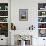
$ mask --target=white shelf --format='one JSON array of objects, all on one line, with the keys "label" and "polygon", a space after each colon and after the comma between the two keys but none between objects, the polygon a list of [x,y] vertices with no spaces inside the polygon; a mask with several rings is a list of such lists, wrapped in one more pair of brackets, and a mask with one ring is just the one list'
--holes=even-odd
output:
[{"label": "white shelf", "polygon": [[0,16],[1,17],[9,17],[7,16]]},{"label": "white shelf", "polygon": [[37,10],[40,11],[46,11],[46,10]]},{"label": "white shelf", "polygon": [[1,23],[9,23],[7,22],[0,22]]},{"label": "white shelf", "polygon": [[40,17],[46,17],[46,15],[42,16],[37,16]]},{"label": "white shelf", "polygon": [[46,22],[37,22],[40,23],[46,23]]},{"label": "white shelf", "polygon": [[7,10],[0,10],[1,11],[9,11]]},{"label": "white shelf", "polygon": [[37,28],[40,29],[46,29],[46,28]]}]

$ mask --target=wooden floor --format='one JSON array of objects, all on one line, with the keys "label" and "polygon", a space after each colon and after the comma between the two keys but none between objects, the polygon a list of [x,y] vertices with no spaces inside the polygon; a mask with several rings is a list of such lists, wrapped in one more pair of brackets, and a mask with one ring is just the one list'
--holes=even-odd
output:
[{"label": "wooden floor", "polygon": [[9,46],[7,45],[0,45],[1,46]]}]

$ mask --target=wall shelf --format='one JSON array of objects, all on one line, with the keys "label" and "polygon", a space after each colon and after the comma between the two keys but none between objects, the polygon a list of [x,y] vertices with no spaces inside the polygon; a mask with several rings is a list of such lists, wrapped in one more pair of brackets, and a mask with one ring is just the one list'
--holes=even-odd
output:
[{"label": "wall shelf", "polygon": [[0,16],[1,17],[9,17],[7,16]]},{"label": "wall shelf", "polygon": [[0,22],[1,23],[9,23],[7,22]]},{"label": "wall shelf", "polygon": [[46,37],[46,3],[39,3],[38,6],[38,36],[41,37]]},{"label": "wall shelf", "polygon": [[46,15],[42,16],[37,16],[40,17],[46,17]]},{"label": "wall shelf", "polygon": [[37,28],[40,29],[46,29],[46,28]]},{"label": "wall shelf", "polygon": [[40,11],[46,11],[46,9],[44,10],[37,10]]},{"label": "wall shelf", "polygon": [[46,23],[46,22],[37,22],[40,23]]},{"label": "wall shelf", "polygon": [[5,35],[5,37],[8,37],[8,3],[0,3],[0,28],[1,32],[0,30],[0,35]]},{"label": "wall shelf", "polygon": [[0,10],[1,11],[9,11],[7,10]]}]

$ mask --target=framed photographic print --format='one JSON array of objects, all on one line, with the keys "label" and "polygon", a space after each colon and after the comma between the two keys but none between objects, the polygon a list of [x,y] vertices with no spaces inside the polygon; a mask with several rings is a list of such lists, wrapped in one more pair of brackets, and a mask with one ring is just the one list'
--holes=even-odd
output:
[{"label": "framed photographic print", "polygon": [[28,21],[28,9],[19,9],[19,20],[22,21]]}]

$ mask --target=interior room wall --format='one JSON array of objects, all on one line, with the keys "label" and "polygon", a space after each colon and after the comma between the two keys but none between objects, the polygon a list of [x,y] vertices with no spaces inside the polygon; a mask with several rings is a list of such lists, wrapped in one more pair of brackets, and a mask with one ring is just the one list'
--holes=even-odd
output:
[{"label": "interior room wall", "polygon": [[[15,25],[17,30],[28,30],[29,28],[29,26],[34,25],[36,28],[37,26],[36,27],[37,23],[36,25],[37,21],[37,1],[35,0],[36,1],[28,0],[14,0],[16,1],[12,1],[11,4],[11,17],[12,15],[11,20],[12,20],[11,23],[12,21]],[[28,9],[28,21],[19,21],[19,9]],[[14,2],[15,2],[15,3],[14,4]]]},{"label": "interior room wall", "polygon": [[[38,27],[38,18],[37,18],[38,17],[38,3],[45,3],[46,2],[46,0],[11,0],[11,22],[14,23],[15,26],[16,26],[16,29],[18,29],[16,31],[18,30],[19,33],[19,30],[28,30],[29,29],[29,26],[34,25],[35,26],[35,32],[37,33],[34,36],[38,35],[38,32],[37,32],[38,30],[37,30],[37,27]],[[28,21],[19,21],[19,9],[28,9]],[[34,46],[40,46],[40,44],[43,44],[42,46],[43,46],[44,44],[43,44],[43,39],[42,38],[37,38],[37,37],[35,37],[32,40],[33,41],[33,44]],[[40,43],[38,44],[38,43]],[[34,33],[33,34],[34,34]],[[42,40],[41,39],[42,39]],[[40,40],[41,40],[41,41]]]},{"label": "interior room wall", "polygon": [[[15,25],[17,30],[28,30],[29,28],[29,26],[34,25],[34,26],[36,30],[38,26],[38,17],[37,19],[38,15],[38,3],[41,3],[39,2],[44,3],[46,2],[46,0],[11,0],[11,22],[15,24],[13,25]],[[28,9],[28,21],[19,21],[19,9]]]}]

